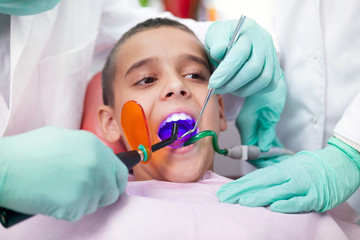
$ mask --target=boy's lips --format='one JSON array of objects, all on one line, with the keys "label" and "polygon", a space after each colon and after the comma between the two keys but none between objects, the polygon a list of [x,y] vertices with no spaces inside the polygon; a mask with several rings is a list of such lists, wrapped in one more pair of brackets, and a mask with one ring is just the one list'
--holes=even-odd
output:
[{"label": "boy's lips", "polygon": [[[188,131],[192,129],[195,125],[196,121],[193,117],[186,113],[182,112],[177,112],[169,115],[160,125],[158,131],[158,135],[161,140],[168,139],[171,135],[172,127],[174,123],[177,123],[179,127],[178,130],[178,138],[179,138]],[[178,148],[182,146],[184,142],[188,140],[191,137],[195,135],[198,131],[198,129],[191,134],[189,134],[182,139],[177,140],[173,143],[170,146],[174,148]]]}]

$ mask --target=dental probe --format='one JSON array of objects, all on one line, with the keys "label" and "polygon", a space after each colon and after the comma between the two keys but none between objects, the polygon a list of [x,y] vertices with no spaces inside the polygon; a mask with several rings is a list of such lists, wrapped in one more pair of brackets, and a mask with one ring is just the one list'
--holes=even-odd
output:
[{"label": "dental probe", "polygon": [[[199,117],[196,122],[193,128],[193,129],[190,130],[182,135],[179,139],[181,139],[197,130],[197,127],[205,109],[213,93],[214,89],[210,87],[208,87],[208,92],[202,107]],[[225,52],[224,57],[225,58],[229,52],[233,44],[238,38],[240,33],[240,29],[246,17],[246,16],[241,15],[238,22],[234,32]]]}]

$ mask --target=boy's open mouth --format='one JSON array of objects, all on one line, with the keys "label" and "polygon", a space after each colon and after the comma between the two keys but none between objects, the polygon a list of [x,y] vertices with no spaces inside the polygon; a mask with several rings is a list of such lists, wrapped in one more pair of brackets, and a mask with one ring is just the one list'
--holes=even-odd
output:
[{"label": "boy's open mouth", "polygon": [[[158,135],[161,140],[167,139],[171,136],[172,128],[172,127],[175,122],[179,125],[178,132],[178,138],[190,130],[195,126],[196,121],[190,116],[185,113],[174,113],[170,115],[160,124],[160,126],[158,131]],[[177,148],[182,147],[183,143],[196,134],[197,134],[198,130],[197,128],[193,133],[189,134],[182,139],[176,141],[170,145],[170,147],[175,148]]]}]

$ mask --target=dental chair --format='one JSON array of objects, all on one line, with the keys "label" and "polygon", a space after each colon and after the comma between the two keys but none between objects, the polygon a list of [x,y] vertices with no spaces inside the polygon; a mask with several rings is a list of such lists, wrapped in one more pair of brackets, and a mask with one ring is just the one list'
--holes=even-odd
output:
[{"label": "dental chair", "polygon": [[116,143],[111,143],[107,142],[102,133],[99,124],[97,113],[98,107],[103,104],[102,95],[101,72],[93,76],[93,77],[89,82],[87,88],[84,102],[84,106],[81,127],[81,129],[89,131],[96,135],[104,144],[113,149],[114,153],[118,153],[122,152],[126,150],[124,145],[120,141]]}]

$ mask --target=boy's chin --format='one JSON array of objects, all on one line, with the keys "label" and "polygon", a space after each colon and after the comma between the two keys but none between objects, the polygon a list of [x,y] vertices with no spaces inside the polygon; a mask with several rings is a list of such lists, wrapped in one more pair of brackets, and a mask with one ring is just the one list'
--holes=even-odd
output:
[{"label": "boy's chin", "polygon": [[175,173],[168,177],[167,181],[171,182],[182,183],[195,182],[199,180],[202,176],[204,174],[193,173],[193,174],[188,172],[184,174],[183,170],[182,172]]},{"label": "boy's chin", "polygon": [[187,164],[185,165],[181,165],[173,166],[172,168],[168,168],[166,172],[164,172],[161,174],[165,181],[174,182],[180,183],[195,182],[202,178],[205,173],[206,173],[207,169],[205,171],[206,166],[202,165],[199,165],[195,163],[192,165]]}]

